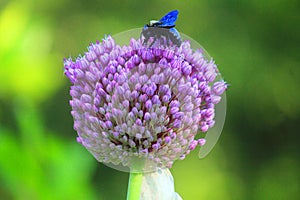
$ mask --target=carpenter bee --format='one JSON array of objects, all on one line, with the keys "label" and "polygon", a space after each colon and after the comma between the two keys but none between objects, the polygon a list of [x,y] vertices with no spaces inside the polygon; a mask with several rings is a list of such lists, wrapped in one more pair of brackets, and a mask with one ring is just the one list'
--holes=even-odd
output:
[{"label": "carpenter bee", "polygon": [[168,13],[158,21],[156,20],[150,20],[149,24],[146,24],[143,28],[141,34],[141,38],[143,38],[143,44],[146,45],[150,42],[149,47],[153,46],[154,44],[163,45],[175,45],[180,46],[181,44],[181,37],[179,33],[175,28],[175,23],[177,19],[178,15],[178,10],[174,10]]}]

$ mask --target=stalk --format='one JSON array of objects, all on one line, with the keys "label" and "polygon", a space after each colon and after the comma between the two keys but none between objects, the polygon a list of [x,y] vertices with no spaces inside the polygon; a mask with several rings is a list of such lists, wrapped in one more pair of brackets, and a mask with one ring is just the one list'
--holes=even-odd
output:
[{"label": "stalk", "polygon": [[143,173],[130,173],[128,185],[127,198],[127,200],[140,200],[141,192],[142,181],[143,177]]}]

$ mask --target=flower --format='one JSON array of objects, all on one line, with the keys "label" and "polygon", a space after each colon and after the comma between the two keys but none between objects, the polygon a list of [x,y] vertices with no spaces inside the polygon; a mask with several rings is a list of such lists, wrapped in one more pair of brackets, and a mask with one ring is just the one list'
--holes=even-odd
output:
[{"label": "flower", "polygon": [[140,40],[131,39],[130,44],[122,47],[116,44],[113,37],[109,36],[100,43],[91,44],[84,56],[77,58],[75,62],[70,58],[64,60],[65,75],[69,78],[72,84],[70,92],[72,99],[70,103],[72,109],[71,113],[74,119],[74,128],[78,134],[77,141],[87,148],[99,162],[109,163],[131,167],[135,158],[145,159],[161,167],[165,166],[170,168],[175,160],[182,159],[198,145],[204,145],[205,139],[195,139],[198,131],[205,132],[214,125],[215,112],[214,107],[221,99],[221,94],[227,89],[227,84],[222,80],[216,81],[218,70],[214,61],[205,59],[201,51],[192,51],[189,41],[184,41],[180,47],[170,46],[155,46],[151,48],[144,46]]}]

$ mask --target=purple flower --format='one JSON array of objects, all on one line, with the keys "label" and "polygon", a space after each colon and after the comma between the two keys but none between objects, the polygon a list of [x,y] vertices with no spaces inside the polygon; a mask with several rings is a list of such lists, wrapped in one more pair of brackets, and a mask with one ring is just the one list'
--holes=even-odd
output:
[{"label": "purple flower", "polygon": [[70,94],[72,98],[70,103],[74,120],[74,128],[78,133],[77,141],[87,148],[99,162],[118,164],[130,167],[133,157],[148,159],[160,166],[171,167],[176,159],[183,158],[198,145],[204,145],[205,139],[196,140],[195,136],[201,131],[206,132],[214,123],[214,105],[220,101],[220,95],[227,89],[227,85],[223,80],[215,82],[215,78],[218,74],[218,69],[212,60],[206,60],[201,52],[192,50],[188,41],[183,42],[180,47],[157,46],[150,48],[143,46],[139,40],[131,40],[130,45],[121,47],[115,44],[114,39],[109,36],[101,43],[91,44],[84,56],[76,58],[76,62],[66,58],[64,62],[65,74],[70,80],[72,84]]}]

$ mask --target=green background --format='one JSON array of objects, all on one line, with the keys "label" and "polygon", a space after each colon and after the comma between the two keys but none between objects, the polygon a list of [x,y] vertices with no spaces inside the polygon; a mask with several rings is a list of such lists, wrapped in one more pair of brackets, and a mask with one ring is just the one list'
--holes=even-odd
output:
[{"label": "green background", "polygon": [[48,1],[26,0],[0,0],[0,199],[66,199],[75,200],[80,199],[95,200],[125,199],[127,187],[128,174],[111,169],[99,163],[80,145],[76,143],[76,132],[72,129],[73,123],[68,102],[70,83],[63,74],[63,58],[84,53],[89,43],[103,38],[105,34],[114,34],[134,28],[141,27],[151,19],[158,19],[171,10],[176,9],[180,11],[176,28],[202,44],[215,60],[224,78],[230,85],[227,95],[227,116],[221,139],[206,159],[198,160],[198,148],[184,160],[176,162],[171,170],[175,180],[176,191],[186,200],[206,199],[210,200],[255,199],[300,199],[300,160],[299,156],[300,126],[300,50],[300,19],[299,15],[300,1],[294,0],[251,0],[205,1],[193,0],[115,1],[70,0]]}]

